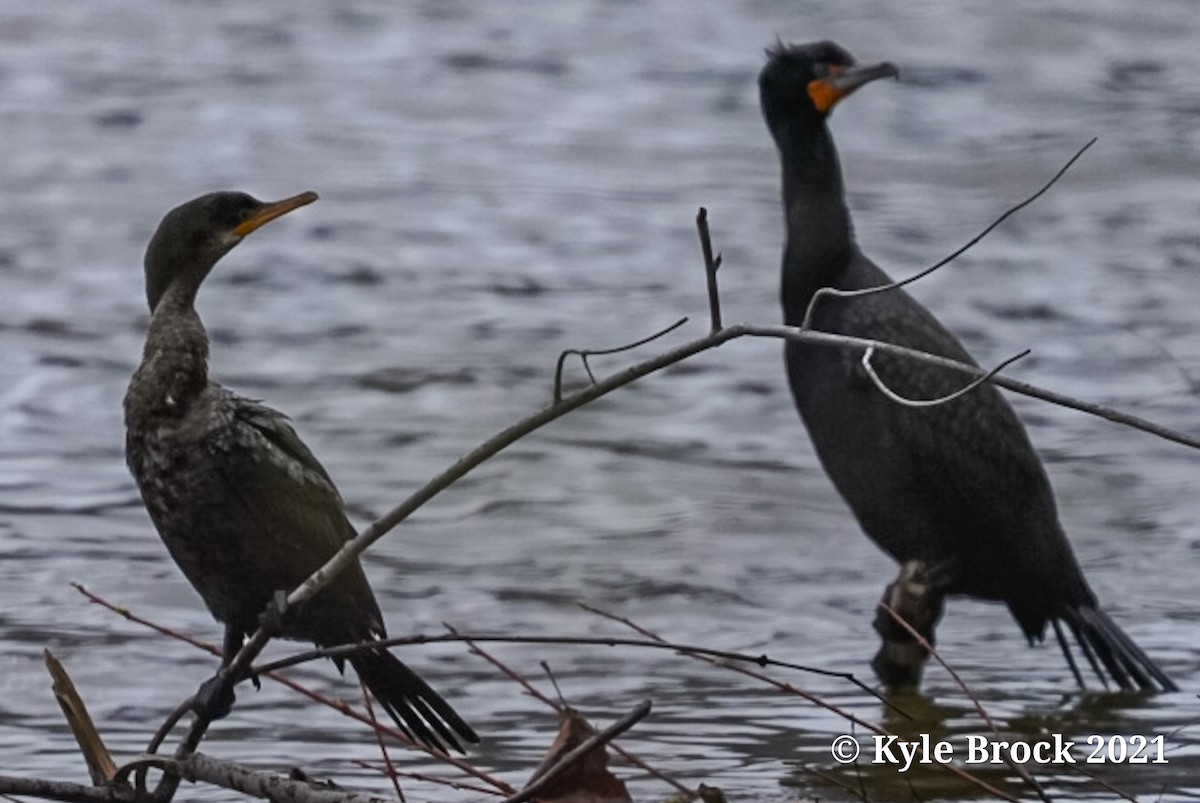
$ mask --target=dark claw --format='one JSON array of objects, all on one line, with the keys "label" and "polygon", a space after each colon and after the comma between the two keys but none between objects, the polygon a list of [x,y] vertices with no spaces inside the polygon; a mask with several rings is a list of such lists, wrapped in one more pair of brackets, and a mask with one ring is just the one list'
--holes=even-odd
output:
[{"label": "dark claw", "polygon": [[230,681],[227,669],[223,666],[214,676],[201,684],[193,699],[192,709],[197,715],[213,721],[223,718],[230,713],[236,698],[233,689],[233,685]]},{"label": "dark claw", "polygon": [[[887,605],[931,645],[935,644],[936,634],[935,629],[943,611],[945,582],[952,568],[943,563],[931,569],[919,561],[913,560],[903,563],[896,579],[885,589],[881,602]],[[873,625],[883,642],[871,664],[882,683],[891,687],[918,687],[929,654],[909,631],[898,623],[886,612],[877,610]]]}]

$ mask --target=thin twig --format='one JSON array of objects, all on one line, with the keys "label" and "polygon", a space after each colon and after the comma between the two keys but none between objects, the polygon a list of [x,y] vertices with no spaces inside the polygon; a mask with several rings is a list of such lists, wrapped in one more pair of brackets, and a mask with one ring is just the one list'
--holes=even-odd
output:
[{"label": "thin twig", "polygon": [[506,799],[503,803],[524,803],[532,799],[539,792],[560,776],[574,764],[593,750],[610,742],[618,736],[631,728],[651,712],[652,702],[647,700],[640,704],[629,713],[603,730],[595,733],[568,753],[556,764],[516,794]]},{"label": "thin twig", "polygon": [[811,300],[806,311],[801,328],[810,329],[815,309],[820,299],[829,296],[840,298],[849,298],[898,289],[921,279],[953,261],[978,243],[1012,215],[1031,204],[1049,190],[1098,139],[1094,137],[1071,157],[1047,183],[1034,193],[1016,205],[1009,208],[978,234],[958,249],[935,264],[905,279],[880,286],[855,290],[843,290],[827,287],[819,289]]},{"label": "thin twig", "polygon": [[[672,644],[657,634],[626,618],[583,602],[576,602],[581,609],[625,626],[644,636],[650,640],[683,655],[704,660],[715,665],[725,667],[768,683],[780,690],[798,696],[872,732],[883,735],[887,733],[882,727],[861,719],[850,712],[811,693],[738,664],[724,663],[725,656],[717,654],[710,650],[694,650],[687,646]],[[881,695],[855,679],[856,686],[910,720],[911,716],[885,699]],[[839,673],[820,673],[835,677],[846,677]]]},{"label": "thin twig", "polygon": [[700,206],[696,220],[704,260],[710,315],[710,332],[716,332],[722,329],[722,321],[717,279],[717,273],[722,260],[721,254],[714,255],[708,224],[706,208]]},{"label": "thin twig", "polygon": [[443,763],[451,766],[463,773],[491,785],[505,794],[510,794],[515,790],[512,786],[456,756],[441,752],[435,752],[422,743],[414,741],[406,734],[386,723],[372,719],[342,701],[334,701],[319,694],[284,676],[275,674],[269,676],[304,696],[333,708],[342,714],[363,724],[412,749],[421,751]]},{"label": "thin twig", "polygon": [[129,775],[144,769],[164,769],[169,763],[168,759],[154,755],[145,754],[122,765],[112,779],[111,783],[116,786],[129,785]]},{"label": "thin twig", "polygon": [[[798,688],[742,666],[722,663],[706,656],[697,655],[692,657],[720,666],[725,667],[765,682],[783,692],[798,696],[845,719],[853,726],[862,727],[878,735],[891,736],[886,729],[860,718],[837,706]],[[995,796],[1011,803],[1020,803],[1017,799],[992,786],[982,779],[953,764],[937,764],[939,766]],[[649,638],[656,640],[663,640],[660,636],[626,618],[583,603],[577,603],[583,609],[605,618],[622,624]],[[910,720],[911,716],[892,704],[888,704],[892,709],[899,712]]]},{"label": "thin twig", "polygon": [[372,730],[377,742],[386,771],[386,773],[392,784],[400,803],[406,803],[406,799],[386,744],[382,730],[378,728],[379,723],[375,714],[374,707],[371,701],[371,695],[365,683],[360,678],[359,683],[366,713],[371,722]]},{"label": "thin twig", "polygon": [[[484,795],[501,796],[506,794],[495,789],[468,783],[454,779],[428,775],[423,773],[404,771],[392,768],[391,772],[399,776],[427,783],[437,784],[461,791],[468,791]],[[376,764],[362,759],[350,759],[351,763],[361,768],[387,775],[387,770]]]},{"label": "thin twig", "polygon": [[624,352],[642,346],[662,337],[687,323],[688,319],[686,316],[652,334],[634,342],[615,347],[600,349],[567,349],[561,352],[556,364],[554,388],[554,405],[562,402],[562,390],[565,361],[568,356],[574,355],[579,356],[592,385],[597,385],[597,380],[588,362],[588,356],[601,356]]},{"label": "thin twig", "polygon": [[566,702],[561,689],[547,661],[543,660],[538,663],[545,673],[555,692],[561,704],[565,706]]},{"label": "thin twig", "polygon": [[[914,639],[920,647],[930,655],[947,671],[963,693],[971,700],[978,714],[999,742],[1000,736],[998,727],[978,698],[971,690],[954,669],[947,663],[930,642],[889,605],[881,601],[877,606],[882,610]],[[1021,778],[1034,789],[1038,796],[1047,803],[1051,803],[1051,799],[1041,785],[1024,766],[1014,760],[1006,752],[1004,762]]]},{"label": "thin twig", "polygon": [[1187,367],[1170,348],[1158,339],[1143,331],[1137,326],[1125,324],[1120,324],[1122,328],[1141,339],[1159,352],[1178,373],[1185,387],[1187,393],[1194,395],[1200,395],[1200,379],[1191,373]]},{"label": "thin twig", "polygon": [[[1072,765],[1072,769],[1088,778],[1109,792],[1131,803],[1139,803],[1138,798],[1127,792],[1116,787],[1110,782],[1096,773],[1083,766],[1077,765]],[[1162,799],[1160,794],[1159,800]]]},{"label": "thin twig", "polygon": [[553,700],[542,693],[532,683],[479,646],[469,635],[464,635],[448,623],[443,622],[443,626],[453,635],[462,639],[472,653],[477,655],[490,663],[511,679],[523,687],[525,693],[549,706],[557,713],[562,713],[565,707],[564,703]]},{"label": "thin twig", "polygon": [[[991,730],[999,741],[1000,735],[998,727],[978,698],[953,668],[943,658],[931,644],[897,612],[885,603],[880,602],[879,607],[916,640],[919,646],[926,650],[950,675],[956,684],[971,701],[980,717]],[[1103,786],[1109,791],[1127,800],[1136,801],[1135,797],[1117,788],[1104,779],[1082,767],[1072,767],[1076,770]],[[1038,783],[1028,772],[1024,766],[1016,763],[1006,754],[1005,760],[1016,773],[1034,787],[1045,801],[1050,799]]]},{"label": "thin twig", "polygon": [[[478,642],[586,646],[633,647],[674,651],[764,667],[770,666],[813,674],[846,681],[886,704],[886,698],[860,680],[852,673],[826,669],[772,658],[765,654],[755,655],[694,645],[678,644],[658,639],[639,639],[616,637],[563,636],[461,633],[445,625],[453,631],[448,634],[426,635],[422,634],[332,647],[311,649],[253,668],[254,673],[270,673],[321,658],[346,658],[372,648],[419,645],[460,642],[474,643]],[[585,610],[593,610],[585,605]]]},{"label": "thin twig", "polygon": [[194,695],[179,703],[172,711],[156,731],[146,749],[146,753],[157,753],[162,744],[173,729],[191,710],[195,700]]},{"label": "thin twig", "polygon": [[[256,677],[264,676],[369,727],[413,749],[419,750],[467,774],[492,785],[503,794],[510,794],[515,790],[510,785],[455,757],[429,750],[424,744],[413,741],[406,734],[356,710],[342,701],[333,699],[314,691],[290,678],[275,671],[264,668],[253,671]],[[220,651],[210,644],[138,616],[123,606],[116,605],[91,591],[79,583],[71,584],[91,602],[120,615],[125,619],[196,647],[219,655]],[[175,721],[189,710],[191,699],[183,702],[168,721]],[[147,753],[154,753],[168,729],[160,728],[160,733],[147,749]],[[144,788],[144,765],[139,788]],[[425,636],[416,641],[426,640]]]},{"label": "thin twig", "polygon": [[[527,694],[545,704],[561,716],[567,705],[561,698],[557,701],[548,697],[517,672],[472,641],[466,640],[472,652],[491,664],[504,674],[522,686]],[[614,742],[609,746],[629,763],[676,789],[682,795],[684,800],[691,800],[697,798],[697,790],[688,787],[673,777],[654,767],[618,743]],[[453,633],[458,634],[452,626],[444,623],[445,627]]]},{"label": "thin twig", "polygon": [[[850,349],[865,349],[873,346],[875,350],[898,355],[924,363],[954,370],[973,377],[983,376],[985,372],[979,367],[881,341],[834,334],[781,325],[734,324],[707,339],[721,339],[716,345],[743,336],[778,338],[808,344]],[[1200,438],[1103,405],[1095,404],[998,375],[987,380],[993,384],[1019,394],[1078,411],[1141,431],[1195,449],[1200,449]]]},{"label": "thin twig", "polygon": [[111,602],[91,591],[78,581],[69,584],[90,602],[98,605],[130,621],[169,637],[184,642],[218,657],[222,654],[220,649],[209,642],[201,640],[146,619],[135,614],[126,607]]},{"label": "thin twig", "polygon": [[931,407],[947,403],[963,396],[990,380],[1008,366],[1031,353],[1029,348],[1003,361],[988,372],[976,378],[960,389],[941,397],[932,399],[912,399],[901,396],[889,388],[875,370],[871,360],[876,348],[871,346],[865,350],[861,360],[862,366],[877,388],[892,401],[903,406],[918,408]]}]

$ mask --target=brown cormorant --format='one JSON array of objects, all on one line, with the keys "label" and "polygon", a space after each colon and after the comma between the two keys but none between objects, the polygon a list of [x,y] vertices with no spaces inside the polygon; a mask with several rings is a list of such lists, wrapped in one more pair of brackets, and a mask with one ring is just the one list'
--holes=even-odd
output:
[{"label": "brown cormorant", "polygon": [[[1054,496],[1040,460],[1012,408],[992,385],[986,384],[953,401],[929,407],[907,407],[887,398],[869,379],[853,351],[788,341],[784,351],[792,395],[826,472],[868,536],[897,561],[922,563],[935,579],[935,610],[946,595],[962,595],[1006,603],[1030,643],[1042,640],[1050,622],[1069,663],[1076,667],[1060,623],[1068,628],[1102,680],[1106,674],[1121,687],[1176,689],[1173,683],[1098,606],[1059,523]],[[861,252],[854,239],[837,152],[826,121],[833,105],[867,82],[899,74],[890,63],[862,66],[832,41],[773,48],[759,78],[762,112],[780,154],[787,236],[782,269],[782,304],[787,325],[800,326],[817,289],[827,287],[850,290],[888,285],[891,279]],[[973,364],[962,344],[902,288],[856,297],[819,299],[810,322],[815,330],[883,341]],[[968,381],[963,374],[878,352],[872,364],[888,388],[909,399],[936,399],[958,390]]]},{"label": "brown cormorant", "polygon": [[[164,545],[217,620],[224,623],[224,663],[230,661],[278,593],[293,590],[355,534],[333,481],[281,413],[228,391],[208,378],[209,340],[194,307],[197,290],[219,259],[257,228],[318,198],[312,191],[269,204],[239,192],[216,192],[199,197],[168,212],[150,241],[144,260],[147,298],[151,312],[142,361],[133,376],[124,400],[127,462]],[[456,737],[477,743],[477,735],[429,685],[384,648],[349,656],[351,666],[400,727],[432,747],[459,746]],[[329,646],[386,638],[382,615],[360,564],[354,563],[309,602],[278,617],[279,635]]]}]

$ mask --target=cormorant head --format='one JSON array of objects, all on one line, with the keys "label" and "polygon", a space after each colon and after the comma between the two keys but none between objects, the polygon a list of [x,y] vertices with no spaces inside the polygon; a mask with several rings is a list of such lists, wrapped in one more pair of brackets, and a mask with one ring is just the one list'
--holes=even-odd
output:
[{"label": "cormorant head", "polygon": [[881,78],[898,76],[898,69],[889,62],[860,66],[847,51],[830,40],[800,45],[785,45],[781,42],[767,51],[768,61],[759,76],[760,96],[763,113],[768,125],[777,136],[785,125],[820,126],[837,102],[868,82]]},{"label": "cormorant head", "polygon": [[179,284],[190,304],[200,285],[217,261],[249,234],[269,222],[299,207],[315,201],[318,196],[313,192],[306,192],[277,202],[262,202],[245,193],[225,191],[203,195],[171,210],[162,220],[148,245],[144,261],[147,297],[152,313],[172,285]]}]

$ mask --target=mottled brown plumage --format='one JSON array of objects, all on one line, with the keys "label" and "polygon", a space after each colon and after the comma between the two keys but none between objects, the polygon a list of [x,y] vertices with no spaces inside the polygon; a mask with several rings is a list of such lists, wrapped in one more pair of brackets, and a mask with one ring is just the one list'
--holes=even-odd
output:
[{"label": "mottled brown plumage", "polygon": [[[169,212],[150,241],[145,260],[147,294],[151,315],[142,363],[134,374],[125,397],[126,457],[149,513],[168,550],[215,617],[225,625],[225,656],[228,661],[258,622],[276,592],[294,589],[355,535],[332,480],[281,413],[230,392],[208,379],[208,338],[193,305],[198,289],[217,261],[255,228],[317,198],[313,192],[266,204],[242,193],[222,192],[202,196]],[[433,747],[459,746],[455,736],[475,743],[477,736],[447,703],[408,667],[382,648],[350,657],[351,665],[400,726]],[[383,617],[360,565],[356,562],[303,607],[282,617],[280,635],[328,646],[385,638]]]}]

